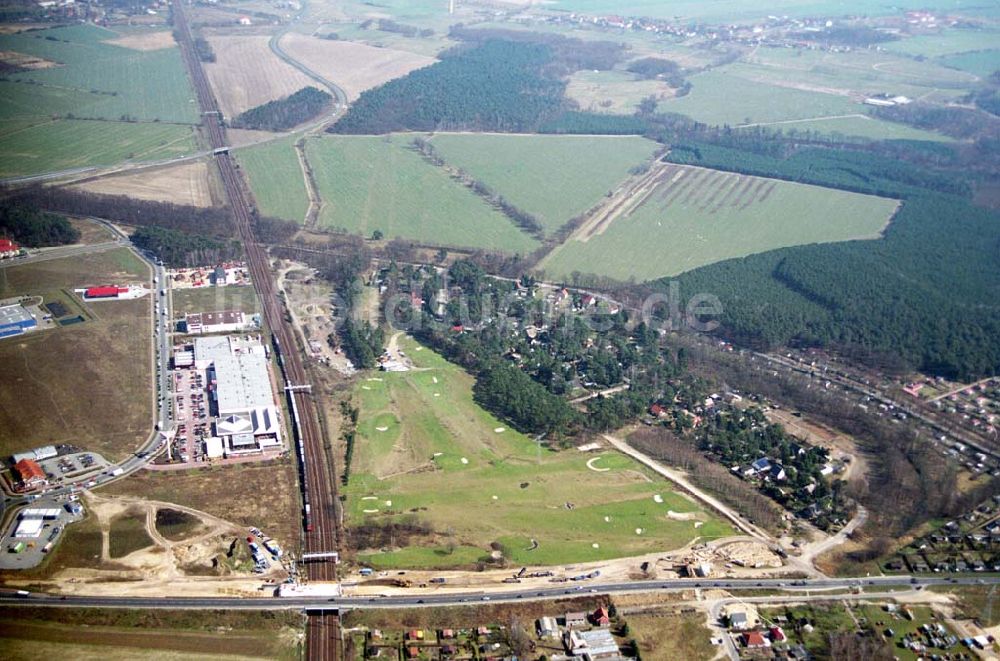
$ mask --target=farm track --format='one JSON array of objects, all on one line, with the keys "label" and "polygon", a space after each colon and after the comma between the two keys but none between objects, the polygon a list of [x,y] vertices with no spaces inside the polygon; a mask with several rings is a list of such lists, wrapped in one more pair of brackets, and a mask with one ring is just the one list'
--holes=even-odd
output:
[{"label": "farm track", "polygon": [[[277,296],[266,249],[256,239],[250,193],[231,155],[227,151],[216,155],[216,161],[246,255],[252,278],[262,306],[265,322],[282,348],[283,365],[287,382],[291,385],[307,385],[307,379],[293,331],[283,313]],[[300,457],[305,485],[309,485],[305,496],[313,505],[311,516],[313,531],[304,533],[304,551],[309,552],[326,552],[338,550],[341,538],[336,509],[337,488],[326,458],[314,403],[310,390],[288,390],[287,397],[298,407],[300,423],[299,430],[304,448],[304,456]],[[183,58],[191,77],[202,113],[203,126],[213,149],[227,148],[225,128],[221,122],[217,104],[204,71],[194,49],[191,33],[181,0],[173,0],[172,11],[176,31]],[[307,659],[338,659],[338,621],[336,615],[323,613],[310,618]],[[335,567],[327,562],[305,564],[308,578],[314,581],[332,581],[336,579]]]}]

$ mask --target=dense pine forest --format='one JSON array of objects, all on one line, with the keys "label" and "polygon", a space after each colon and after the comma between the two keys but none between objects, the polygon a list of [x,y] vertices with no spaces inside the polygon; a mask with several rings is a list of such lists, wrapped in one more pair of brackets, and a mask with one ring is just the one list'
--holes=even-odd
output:
[{"label": "dense pine forest", "polygon": [[684,293],[711,292],[719,296],[724,306],[722,334],[762,349],[790,343],[834,346],[868,358],[954,378],[969,379],[1000,371],[1000,215],[969,203],[967,180],[946,171],[934,171],[899,160],[864,152],[806,149],[784,158],[704,144],[684,144],[673,148],[669,160],[792,180],[897,198],[903,203],[882,240],[849,242],[789,248],[719,263],[689,272],[679,278]]},{"label": "dense pine forest", "polygon": [[234,128],[275,131],[282,131],[290,129],[317,116],[333,100],[331,95],[314,87],[305,87],[287,97],[269,102],[246,111],[233,120],[232,124]]},{"label": "dense pine forest", "polygon": [[0,205],[0,237],[12,239],[19,244],[26,247],[42,247],[69,244],[79,241],[80,233],[69,222],[66,218],[55,214],[44,212],[25,204],[8,201]]}]

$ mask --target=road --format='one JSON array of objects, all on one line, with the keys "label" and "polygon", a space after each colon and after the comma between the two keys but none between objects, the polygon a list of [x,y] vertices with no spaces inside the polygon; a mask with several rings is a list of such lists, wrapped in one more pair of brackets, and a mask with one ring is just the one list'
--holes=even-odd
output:
[{"label": "road", "polygon": [[[39,606],[106,607],[146,609],[164,609],[308,610],[312,611],[349,609],[394,609],[412,607],[432,607],[455,606],[486,601],[506,603],[558,599],[595,593],[604,594],[646,593],[652,591],[680,591],[698,588],[732,590],[780,590],[808,597],[811,591],[883,589],[891,587],[925,588],[929,586],[974,585],[1000,585],[1000,577],[943,576],[914,578],[902,575],[858,578],[784,579],[680,579],[591,584],[587,587],[568,588],[564,586],[555,588],[511,589],[489,593],[473,592],[377,597],[261,597],[257,598],[225,597],[128,597],[66,596],[32,593],[24,598],[11,591],[0,593],[0,603]],[[781,597],[766,597],[771,600]]]}]

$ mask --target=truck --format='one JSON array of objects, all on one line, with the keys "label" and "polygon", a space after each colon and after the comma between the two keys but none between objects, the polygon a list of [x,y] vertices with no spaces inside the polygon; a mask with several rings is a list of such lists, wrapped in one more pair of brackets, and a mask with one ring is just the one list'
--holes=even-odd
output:
[{"label": "truck", "polygon": [[23,552],[26,547],[25,542],[19,541],[10,546],[10,552],[17,554]]},{"label": "truck", "polygon": [[111,471],[111,476],[115,476],[116,477],[121,475],[124,473],[124,469],[120,466],[115,468],[115,469]]}]

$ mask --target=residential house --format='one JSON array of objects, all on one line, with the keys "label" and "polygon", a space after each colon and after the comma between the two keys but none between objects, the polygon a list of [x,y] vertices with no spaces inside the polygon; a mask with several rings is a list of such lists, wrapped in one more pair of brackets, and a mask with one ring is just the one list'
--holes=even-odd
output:
[{"label": "residential house", "polygon": [[567,612],[564,619],[566,628],[577,628],[587,626],[587,614],[584,612]]},{"label": "residential house", "polygon": [[602,605],[593,612],[590,619],[595,626],[610,626],[610,618],[609,613],[606,607]]},{"label": "residential house", "polygon": [[759,631],[751,631],[743,634],[742,641],[744,646],[749,649],[756,649],[765,648],[770,646],[770,641],[765,638]]}]

